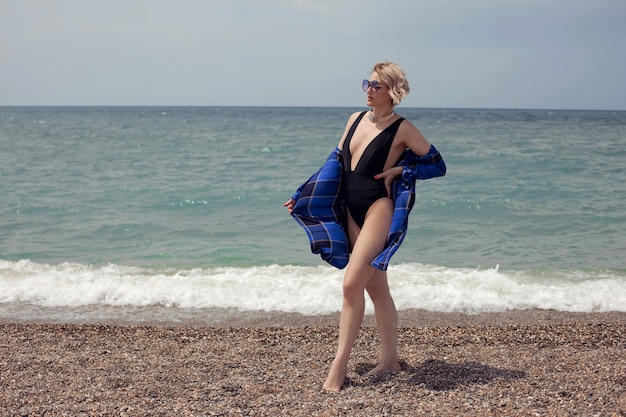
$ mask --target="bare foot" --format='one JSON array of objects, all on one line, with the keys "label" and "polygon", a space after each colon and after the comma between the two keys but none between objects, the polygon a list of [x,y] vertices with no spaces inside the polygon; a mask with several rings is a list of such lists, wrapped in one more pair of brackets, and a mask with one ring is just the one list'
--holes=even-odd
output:
[{"label": "bare foot", "polygon": [[382,362],[379,364],[373,369],[366,374],[366,376],[372,376],[380,374],[386,372],[391,372],[400,371],[401,367],[398,361],[396,360],[388,363],[386,362]]},{"label": "bare foot", "polygon": [[336,366],[333,364],[330,370],[326,380],[323,386],[323,390],[334,392],[340,392],[344,383],[347,372],[346,367],[340,366]]}]

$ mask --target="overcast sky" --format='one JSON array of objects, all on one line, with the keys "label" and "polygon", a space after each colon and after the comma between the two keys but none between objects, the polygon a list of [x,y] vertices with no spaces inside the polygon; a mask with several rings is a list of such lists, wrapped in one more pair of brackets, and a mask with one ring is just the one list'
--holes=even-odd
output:
[{"label": "overcast sky", "polygon": [[373,64],[384,59],[399,63],[406,71],[412,90],[401,106],[424,107],[604,109],[626,109],[626,0],[176,0],[0,0],[0,105],[150,105],[365,106],[360,80],[369,76]]}]

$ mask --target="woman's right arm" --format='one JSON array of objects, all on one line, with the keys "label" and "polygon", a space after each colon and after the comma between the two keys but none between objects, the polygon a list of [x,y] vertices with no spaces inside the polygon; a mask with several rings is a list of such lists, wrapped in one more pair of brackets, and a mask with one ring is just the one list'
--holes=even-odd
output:
[{"label": "woman's right arm", "polygon": [[[348,120],[345,127],[344,132],[338,145],[338,149],[342,149],[343,143],[352,125],[360,113],[361,112],[356,112],[351,115]],[[293,197],[299,194],[300,189],[298,189],[292,198],[288,199],[287,201],[283,203],[283,206],[287,208],[289,213],[291,213],[295,205],[296,201]]]},{"label": "woman's right arm", "polygon": [[286,202],[282,204],[287,208],[289,213],[291,214],[294,206],[295,206],[295,202],[291,197],[290,199],[286,201]]},{"label": "woman's right arm", "polygon": [[350,128],[360,114],[362,112],[354,112],[349,118],[347,122],[345,127],[344,132],[339,142],[338,147],[339,149],[343,149],[343,144],[350,129]]}]

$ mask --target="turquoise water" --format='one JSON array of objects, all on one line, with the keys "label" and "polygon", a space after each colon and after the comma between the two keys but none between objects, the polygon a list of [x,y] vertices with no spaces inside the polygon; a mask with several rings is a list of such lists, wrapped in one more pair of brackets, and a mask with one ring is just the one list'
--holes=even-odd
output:
[{"label": "turquoise water", "polygon": [[[171,289],[174,276],[198,276],[187,292],[213,286],[221,290],[189,302],[189,306],[218,306],[224,289],[305,279],[299,285],[313,285],[321,274],[339,281],[342,276],[309,252],[307,236],[287,214],[282,204],[322,163],[340,139],[348,117],[357,108],[171,107],[5,107],[0,110],[0,289],[5,294],[0,303],[36,303],[72,306],[79,302],[55,296],[55,289],[28,292],[42,280],[67,283],[67,292],[81,291],[90,304],[186,305],[183,299],[152,294],[141,300],[112,296],[109,290],[133,279],[140,294],[157,285]],[[475,295],[476,305],[458,307],[458,301],[436,305],[425,301],[417,306],[442,310],[523,308],[524,290],[502,305],[483,299],[482,294],[493,290],[496,298],[513,292],[496,288],[503,280],[521,288],[529,282],[548,292],[554,283],[570,290],[582,282],[589,285],[579,296],[598,290],[597,299],[584,307],[568,307],[566,291],[562,307],[539,302],[529,307],[572,309],[626,309],[626,222],[626,111],[603,111],[424,109],[398,108],[399,113],[413,122],[442,153],[448,168],[446,177],[420,182],[407,238],[391,263],[413,288],[425,285],[453,295],[467,286],[476,289],[476,281],[464,281],[478,272],[478,282],[490,282],[488,274],[495,274],[494,285]],[[256,293],[235,297],[227,307],[297,310],[299,301],[282,306],[279,291],[266,299]],[[321,296],[328,282],[320,280],[319,286],[307,290]],[[411,281],[427,275],[434,280],[429,284]],[[248,306],[251,297],[259,301]]]}]

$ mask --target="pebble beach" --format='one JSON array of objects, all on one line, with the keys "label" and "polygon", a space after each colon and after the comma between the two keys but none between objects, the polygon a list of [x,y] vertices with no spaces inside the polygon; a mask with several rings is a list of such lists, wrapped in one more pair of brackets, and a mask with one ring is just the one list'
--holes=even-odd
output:
[{"label": "pebble beach", "polygon": [[260,314],[229,324],[132,325],[123,323],[73,323],[0,321],[0,416],[430,416],[626,416],[626,313],[562,313],[553,311],[531,310],[471,315],[408,311],[400,312],[399,347],[402,371],[367,378],[365,374],[376,365],[379,345],[373,318],[367,316],[354,348],[344,389],[336,395],[320,390],[334,353],[337,335],[337,316],[303,316],[291,314]]}]

